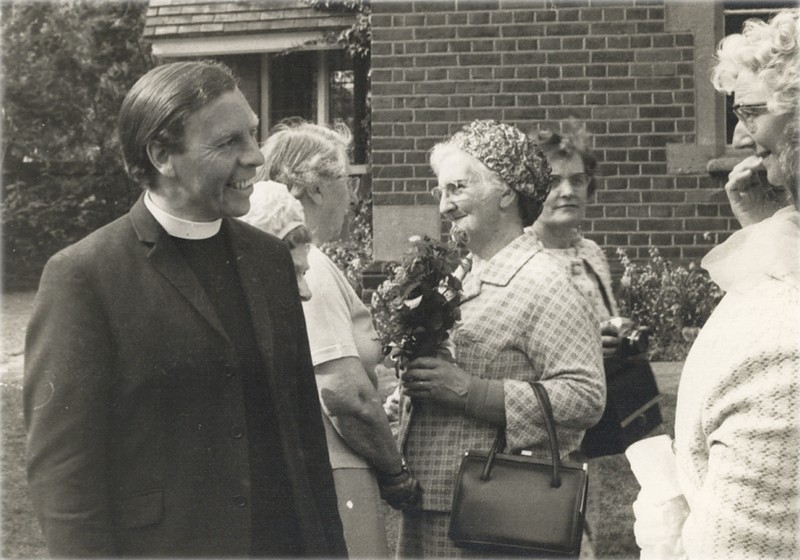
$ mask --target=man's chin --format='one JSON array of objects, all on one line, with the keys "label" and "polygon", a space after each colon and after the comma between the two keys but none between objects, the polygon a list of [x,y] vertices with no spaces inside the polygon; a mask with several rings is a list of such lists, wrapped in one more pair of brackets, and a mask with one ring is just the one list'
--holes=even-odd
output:
[{"label": "man's chin", "polygon": [[250,204],[249,199],[243,203],[237,204],[232,204],[228,205],[225,209],[224,215],[228,217],[241,217],[248,213],[250,209]]}]

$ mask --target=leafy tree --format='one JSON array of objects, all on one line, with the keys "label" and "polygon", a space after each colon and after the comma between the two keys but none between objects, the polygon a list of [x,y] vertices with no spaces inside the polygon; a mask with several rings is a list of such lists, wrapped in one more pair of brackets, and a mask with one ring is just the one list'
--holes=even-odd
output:
[{"label": "leafy tree", "polygon": [[351,27],[340,32],[334,39],[345,46],[351,56],[369,59],[372,38],[370,17],[371,13],[371,5],[370,0],[304,0],[305,3],[316,9],[337,13],[355,13],[356,21]]},{"label": "leafy tree", "polygon": [[138,187],[130,184],[125,174],[115,132],[117,113],[126,92],[140,76],[154,66],[149,47],[141,39],[147,2],[99,2],[64,0],[57,2],[28,2],[20,0],[2,3],[2,60],[4,81],[2,154],[3,160],[3,221],[4,277],[5,281],[36,278],[43,264],[51,254],[124,213],[138,194]]}]

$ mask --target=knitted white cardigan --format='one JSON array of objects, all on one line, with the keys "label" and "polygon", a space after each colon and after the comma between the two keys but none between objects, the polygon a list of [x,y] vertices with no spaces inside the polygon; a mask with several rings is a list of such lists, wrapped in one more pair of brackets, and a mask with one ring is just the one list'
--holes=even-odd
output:
[{"label": "knitted white cardigan", "polygon": [[798,245],[800,238],[800,215],[792,208],[785,208],[763,222],[741,230],[709,253],[702,263],[726,294],[694,343],[686,362],[679,388],[675,427],[678,480],[691,510],[682,531],[683,546],[689,558],[797,558],[800,554],[800,273]]}]

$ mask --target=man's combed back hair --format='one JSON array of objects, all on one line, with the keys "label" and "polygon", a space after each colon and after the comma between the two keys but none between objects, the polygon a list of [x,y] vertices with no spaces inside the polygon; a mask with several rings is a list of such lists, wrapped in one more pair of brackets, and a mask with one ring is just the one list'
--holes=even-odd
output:
[{"label": "man's combed back hair", "polygon": [[161,65],[151,70],[139,79],[129,91],[122,104],[118,120],[118,132],[127,173],[135,181],[145,187],[154,188],[157,172],[147,155],[147,145],[151,142],[159,142],[173,153],[182,153],[186,120],[192,115],[222,95],[237,88],[237,81],[229,68],[221,63],[213,61],[188,61]]}]

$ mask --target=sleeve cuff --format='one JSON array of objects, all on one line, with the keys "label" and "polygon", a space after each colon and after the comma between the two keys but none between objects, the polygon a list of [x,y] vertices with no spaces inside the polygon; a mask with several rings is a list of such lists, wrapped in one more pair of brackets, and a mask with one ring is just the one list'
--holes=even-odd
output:
[{"label": "sleeve cuff", "polygon": [[504,411],[504,394],[503,381],[498,379],[489,379],[473,376],[470,383],[465,405],[465,412],[468,416],[480,418],[485,418],[488,411],[495,410]]}]

